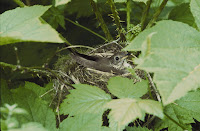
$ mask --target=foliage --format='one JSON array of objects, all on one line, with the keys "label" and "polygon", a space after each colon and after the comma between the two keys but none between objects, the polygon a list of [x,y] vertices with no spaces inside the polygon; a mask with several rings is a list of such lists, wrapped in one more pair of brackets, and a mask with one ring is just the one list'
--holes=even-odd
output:
[{"label": "foliage", "polygon": [[[39,17],[46,11],[51,7],[49,6],[45,6],[47,7],[37,5],[36,6],[20,8],[17,8],[13,10],[8,11],[4,13],[0,16],[1,21],[0,25],[1,25],[0,31],[1,29],[1,35],[0,33],[1,40],[0,38],[1,45],[14,43],[19,42],[27,41],[54,42],[62,43],[63,42],[61,38],[59,38],[58,33],[47,24],[44,23],[44,25],[39,19]],[[16,19],[16,21],[13,21],[13,19]],[[5,21],[10,21],[9,23]]]},{"label": "foliage", "polygon": [[[0,45],[3,51],[0,64],[1,77],[1,130],[16,131],[34,130],[45,131],[54,131],[58,130],[62,131],[95,130],[99,131],[103,130],[110,131],[112,130],[121,131],[125,129],[128,131],[135,130],[158,130],[165,129],[177,131],[186,130],[198,130],[198,126],[200,119],[200,53],[200,4],[199,0],[120,0],[113,1],[97,0],[54,0],[37,1],[26,0],[26,2],[19,0],[13,0],[19,7],[5,8],[5,12],[0,15]],[[54,47],[70,46],[82,42],[87,43],[94,46],[95,41],[98,44],[116,37],[118,37],[124,47],[123,51],[128,51],[136,55],[133,61],[136,67],[129,70],[137,81],[136,83],[131,79],[120,76],[110,78],[107,82],[107,93],[99,87],[83,84],[76,84],[72,85],[59,76],[56,71],[52,69],[52,62],[55,57],[54,55],[59,53],[63,50],[49,49],[52,43],[61,43]],[[23,67],[24,58],[28,55],[21,53],[24,49],[36,56],[32,51],[35,47],[36,43],[41,47],[45,47],[47,53],[43,53],[41,50],[36,53],[41,54],[43,58],[49,58],[39,67]],[[63,93],[63,89],[55,89],[55,96],[48,92],[54,91],[53,79],[57,79],[62,85],[75,88],[67,91],[65,98],[59,97]],[[144,79],[138,78],[135,69],[144,71]],[[15,61],[6,63],[9,55],[13,56]],[[26,65],[36,63],[31,55],[27,58],[33,62]],[[59,102],[52,106],[52,101]],[[24,45],[31,46],[27,49]],[[144,99],[147,94],[149,99]],[[52,56],[46,56],[49,52]],[[115,22],[117,26],[112,26]],[[12,64],[17,62],[17,66]],[[111,10],[103,11],[108,8]],[[15,50],[12,54],[13,47]],[[50,46],[43,46],[45,44]]]}]

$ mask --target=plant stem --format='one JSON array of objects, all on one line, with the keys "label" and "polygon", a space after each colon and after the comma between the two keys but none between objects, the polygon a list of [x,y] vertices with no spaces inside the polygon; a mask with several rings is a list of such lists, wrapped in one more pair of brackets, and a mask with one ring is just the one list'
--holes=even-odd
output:
[{"label": "plant stem", "polygon": [[26,5],[20,0],[12,0],[21,7],[25,7]]},{"label": "plant stem", "polygon": [[80,25],[80,24],[73,21],[67,18],[65,18],[65,19],[73,24],[82,28],[86,30],[99,37],[106,41],[107,39],[104,37],[95,32],[84,26]]},{"label": "plant stem", "polygon": [[165,116],[174,123],[180,127],[184,130],[187,130],[184,126],[179,123],[169,116],[168,114],[164,113]]},{"label": "plant stem", "polygon": [[152,86],[155,93],[158,101],[161,102],[162,102],[161,99],[160,95],[151,77],[149,73],[147,72],[146,71],[147,77],[151,85]]},{"label": "plant stem", "polygon": [[143,13],[141,20],[141,31],[145,29],[145,24],[147,16],[149,12],[150,6],[152,2],[152,0],[148,0],[147,3],[146,7]]},{"label": "plant stem", "polygon": [[120,21],[120,16],[119,18],[118,13],[114,4],[113,0],[107,0],[111,8],[112,13],[115,21],[116,26],[117,26],[118,33],[120,36],[120,40],[125,41],[126,39],[125,34],[123,32],[122,27]]},{"label": "plant stem", "polygon": [[90,0],[91,5],[96,16],[96,17],[99,22],[102,29],[105,35],[107,40],[110,41],[114,39],[112,37],[105,22],[96,4],[93,0]]},{"label": "plant stem", "polygon": [[169,0],[163,0],[163,1],[158,9],[153,16],[153,17],[149,23],[148,24],[146,28],[150,28],[154,23],[157,19],[160,14],[164,8],[168,1]]},{"label": "plant stem", "polygon": [[126,7],[127,13],[127,32],[130,28],[130,20],[131,6],[131,0],[127,0],[126,6],[128,7]]},{"label": "plant stem", "polygon": [[38,67],[25,67],[17,65],[7,64],[9,63],[0,62],[0,67],[4,68],[3,69],[8,67],[9,68],[10,68],[15,71],[16,70],[20,70],[23,72],[21,73],[26,73],[31,72],[35,74],[38,74],[48,76],[52,76],[56,78],[57,78],[66,85],[72,87],[73,87],[72,85],[66,82],[58,75],[52,70],[48,68]]}]

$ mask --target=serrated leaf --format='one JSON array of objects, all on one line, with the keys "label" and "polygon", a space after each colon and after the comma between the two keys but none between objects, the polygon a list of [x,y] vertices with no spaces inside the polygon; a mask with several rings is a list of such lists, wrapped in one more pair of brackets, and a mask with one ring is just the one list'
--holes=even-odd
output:
[{"label": "serrated leaf", "polygon": [[184,97],[179,100],[178,99],[175,103],[175,106],[180,107],[180,108],[185,110],[185,114],[186,112],[189,113],[191,114],[187,116],[190,117],[192,117],[199,121],[200,121],[200,111],[199,113],[200,109],[200,90],[195,90],[197,91],[190,92]]},{"label": "serrated leaf", "polygon": [[109,115],[109,120],[110,124],[109,126],[114,130],[122,130],[131,122],[137,119],[138,118],[142,120],[144,120],[145,113],[147,113],[155,115],[161,118],[163,118],[162,107],[160,103],[156,101],[150,100],[144,100],[136,99],[124,98],[122,99],[112,100],[105,105],[105,108],[107,108],[111,109],[111,111]]},{"label": "serrated leaf", "polygon": [[[195,90],[197,91],[190,92],[185,96],[171,104],[167,105],[164,109],[164,112],[169,116],[174,119],[174,120],[185,128],[189,130],[192,130],[190,123],[194,123],[193,117],[194,118],[199,121],[200,121],[200,111],[199,113],[200,107],[200,90]],[[168,128],[169,130],[173,130],[182,131],[183,129],[179,126],[170,120],[169,119],[165,119],[162,121],[156,121],[156,127],[158,130],[169,127]]]},{"label": "serrated leaf", "polygon": [[109,90],[111,93],[119,98],[138,98],[142,96],[147,93],[148,83],[148,82],[144,80],[141,82],[137,82],[139,83],[134,84],[132,80],[130,79],[117,76],[118,77],[112,77],[108,82],[108,86],[107,86]]},{"label": "serrated leaf", "polygon": [[199,32],[187,25],[179,22],[169,21],[162,21],[157,23],[157,25],[151,28],[146,30],[138,35],[125,49],[130,51],[137,50],[142,50],[141,44],[148,35],[153,32],[158,32],[151,38],[151,48],[150,53],[146,58],[141,57],[138,59],[142,59],[137,67],[138,68],[145,70],[149,72],[155,72],[154,78],[154,82],[155,82],[162,97],[163,103],[165,105],[171,103],[187,94],[188,91],[197,89],[200,85],[200,80],[199,82],[200,74],[200,32]]},{"label": "serrated leaf", "polygon": [[57,6],[61,5],[66,4],[72,0],[55,0],[55,6]]},{"label": "serrated leaf", "polygon": [[[56,130],[56,123],[55,116],[53,112],[50,108],[48,103],[40,98],[40,95],[44,93],[45,91],[45,89],[33,83],[27,82],[26,81],[25,87],[21,87],[16,89],[11,90],[11,92],[9,92],[7,91],[8,94],[0,94],[2,95],[1,98],[3,99],[3,102],[5,102],[11,105],[12,104],[17,103],[18,105],[18,107],[25,109],[28,113],[30,115],[23,116],[21,115],[16,117],[21,124],[27,122],[36,122],[40,123],[46,128],[50,131],[52,131]],[[4,90],[9,90],[7,89],[9,88],[5,89],[3,86]],[[7,86],[6,84],[2,84],[5,86]],[[4,100],[5,99],[9,99],[8,100]],[[2,88],[2,86],[1,85],[1,90]]]},{"label": "serrated leaf", "polygon": [[70,89],[70,93],[61,105],[61,113],[73,115],[85,113],[94,113],[101,114],[103,111],[103,105],[110,101],[111,100],[111,96],[105,93],[104,91],[97,87],[84,84],[77,84],[73,86],[77,89],[71,90]]},{"label": "serrated leaf", "polygon": [[46,6],[36,5],[34,6],[21,8],[17,8],[12,10],[7,11],[0,15],[0,45],[10,44],[12,43],[29,41],[42,42],[50,42],[63,43],[63,40],[60,38],[58,33],[50,26],[43,21],[42,23],[40,17],[46,11],[50,8],[50,6]]},{"label": "serrated leaf", "polygon": [[200,30],[200,12],[199,14],[200,10],[200,1],[198,0],[191,0],[190,4],[190,8],[192,13],[194,17],[199,30]]},{"label": "serrated leaf", "polygon": [[59,10],[59,8],[53,7],[52,7],[46,12],[45,13],[42,17],[43,18],[55,29],[59,28],[58,27],[59,24],[62,28],[67,29],[65,28],[65,24],[64,11],[63,10]]},{"label": "serrated leaf", "polygon": [[102,126],[102,119],[100,114],[97,118],[97,115],[95,114],[90,114],[84,113],[86,114],[78,115],[73,117],[69,117],[63,121],[60,125],[60,130],[62,131],[66,130],[67,131],[95,131],[93,130],[98,131],[102,131],[101,128],[102,130],[101,124]]}]

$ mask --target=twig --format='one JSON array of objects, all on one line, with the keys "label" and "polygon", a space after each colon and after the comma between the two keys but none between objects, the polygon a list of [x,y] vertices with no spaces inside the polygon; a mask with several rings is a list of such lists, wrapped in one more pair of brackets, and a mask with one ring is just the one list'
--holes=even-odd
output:
[{"label": "twig", "polygon": [[157,19],[160,14],[164,8],[168,1],[169,0],[163,0],[163,1],[158,9],[153,16],[153,17],[149,23],[148,24],[146,28],[150,28],[154,23]]},{"label": "twig", "polygon": [[17,66],[19,66],[18,68],[20,68],[20,62],[19,56],[18,53],[18,49],[15,45],[14,47],[15,53],[16,54]]},{"label": "twig", "polygon": [[[162,102],[161,99],[160,94],[159,94],[157,89],[149,73],[147,72],[146,71],[147,77],[150,83],[153,88],[154,92],[156,95],[158,101],[161,102]],[[155,118],[155,116],[152,116],[150,120],[143,125],[144,126],[148,126],[148,124],[152,122]]]},{"label": "twig", "polygon": [[106,43],[99,47],[91,51],[90,54],[96,51],[97,50],[102,48],[111,44],[115,44],[121,48],[122,49],[124,48],[122,46],[118,44],[118,42],[120,39],[119,37],[118,39],[108,43]]},{"label": "twig", "polygon": [[80,24],[73,21],[67,18],[64,19],[66,20],[77,26],[78,26],[88,31],[97,36],[106,41],[107,39],[104,37],[95,32],[84,26],[80,25]]},{"label": "twig", "polygon": [[15,3],[21,7],[25,7],[26,5],[20,0],[13,0]]},{"label": "twig", "polygon": [[127,0],[126,4],[127,18],[127,30],[131,29],[130,28],[130,18],[131,14],[130,16],[131,10],[131,0]]},{"label": "twig", "polygon": [[107,40],[109,41],[113,40],[113,39],[108,29],[108,27],[107,27],[105,22],[96,4],[93,0],[90,0],[91,5],[96,16],[97,20],[98,20],[103,31],[105,35]]},{"label": "twig", "polygon": [[62,83],[68,86],[73,87],[72,85],[66,82],[58,75],[53,71],[52,70],[48,68],[38,67],[25,67],[21,66],[19,67],[18,65],[14,65],[2,62],[0,62],[0,67],[4,68],[8,67],[14,70],[21,70],[23,74],[24,73],[27,72],[31,72],[35,74],[38,74],[48,76],[52,76],[59,79]]},{"label": "twig", "polygon": [[146,7],[143,13],[141,20],[141,31],[145,29],[145,24],[147,16],[149,12],[150,6],[152,2],[152,0],[148,0],[147,3]]},{"label": "twig", "polygon": [[107,0],[111,8],[112,13],[115,21],[115,23],[117,27],[118,33],[120,36],[120,40],[125,41],[126,41],[126,38],[124,32],[123,34],[123,30],[120,22],[120,17],[118,16],[118,12],[117,11],[114,3],[113,0]]},{"label": "twig", "polygon": [[149,73],[147,72],[146,71],[147,75],[147,76],[150,82],[151,86],[152,86],[155,93],[158,101],[161,102],[161,98],[159,93],[156,87],[155,86],[155,85]]},{"label": "twig", "polygon": [[59,114],[60,109],[59,109],[62,95],[62,91],[65,85],[61,85],[59,94],[58,98],[58,102],[57,106],[56,111],[58,114],[57,113],[58,117],[59,125],[61,123],[60,118],[60,112]]}]

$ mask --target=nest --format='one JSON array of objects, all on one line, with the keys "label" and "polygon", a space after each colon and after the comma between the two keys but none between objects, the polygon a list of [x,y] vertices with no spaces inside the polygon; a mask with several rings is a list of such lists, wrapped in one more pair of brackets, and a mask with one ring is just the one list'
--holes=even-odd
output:
[{"label": "nest", "polygon": [[[83,84],[87,84],[91,85],[96,86],[102,89],[108,93],[109,93],[108,89],[107,88],[107,81],[112,77],[117,75],[111,73],[98,71],[96,70],[87,68],[80,65],[68,55],[67,56],[63,56],[60,58],[59,59],[55,65],[55,69],[58,73],[65,81],[66,83],[75,84],[81,83]],[[103,57],[109,57],[115,53],[121,51],[122,47],[116,43],[112,42],[114,43],[109,43],[102,46],[91,51],[88,51],[87,55],[100,55]],[[127,74],[125,75],[120,75],[123,77],[127,77],[133,79],[134,84],[135,83],[139,80],[136,78],[134,78],[131,74]],[[144,78],[143,72],[139,70],[136,70],[136,74],[141,78]],[[60,83],[57,79],[56,84],[57,82],[56,86],[58,86],[61,84]],[[133,68],[136,66],[131,62],[127,62],[132,65]],[[72,89],[71,87],[67,86],[66,87],[67,90]],[[132,58],[127,58],[130,59]]]}]

